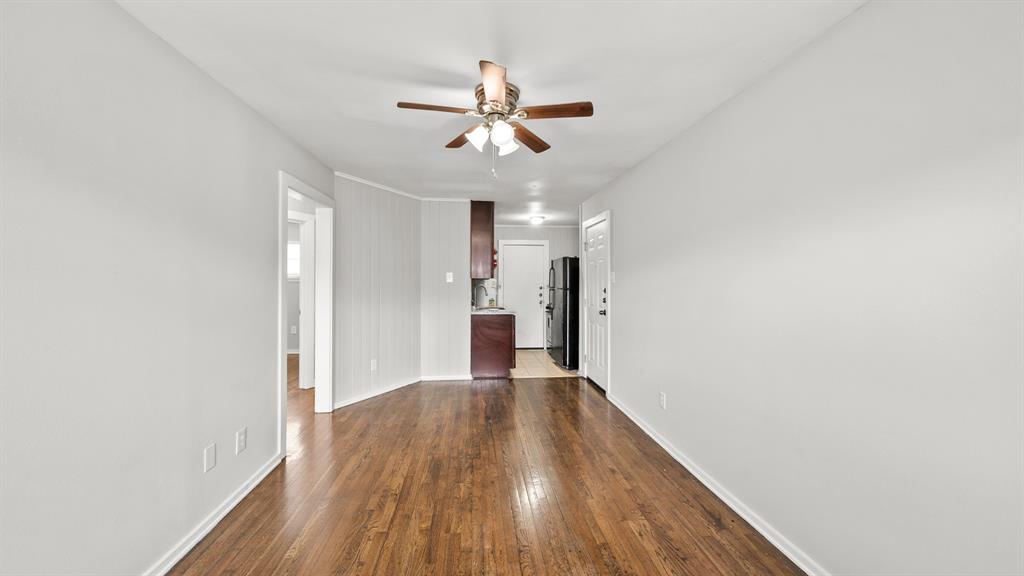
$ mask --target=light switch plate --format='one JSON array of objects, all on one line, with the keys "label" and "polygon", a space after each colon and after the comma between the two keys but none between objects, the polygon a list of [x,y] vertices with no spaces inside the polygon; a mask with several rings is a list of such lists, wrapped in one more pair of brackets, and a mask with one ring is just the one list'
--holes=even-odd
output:
[{"label": "light switch plate", "polygon": [[208,472],[216,466],[216,443],[207,446],[204,450],[204,473]]},{"label": "light switch plate", "polygon": [[453,272],[447,272],[446,275],[446,282],[449,283],[453,283],[454,279],[454,277]]},{"label": "light switch plate", "polygon": [[377,369],[377,359],[371,359],[370,362],[370,370],[372,371],[376,371]]},{"label": "light switch plate", "polygon": [[297,326],[293,325],[291,325],[289,329],[290,334],[294,335],[297,334]]},{"label": "light switch plate", "polygon": [[236,432],[235,455],[239,454],[245,450],[247,446],[247,427],[242,428]]}]

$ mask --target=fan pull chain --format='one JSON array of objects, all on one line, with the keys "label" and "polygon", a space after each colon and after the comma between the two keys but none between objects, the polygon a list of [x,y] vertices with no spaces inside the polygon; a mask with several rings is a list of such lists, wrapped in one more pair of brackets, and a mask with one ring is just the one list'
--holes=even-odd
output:
[{"label": "fan pull chain", "polygon": [[496,147],[492,144],[490,147],[492,151],[492,167],[491,174],[493,179],[497,180],[498,176],[496,170]]}]

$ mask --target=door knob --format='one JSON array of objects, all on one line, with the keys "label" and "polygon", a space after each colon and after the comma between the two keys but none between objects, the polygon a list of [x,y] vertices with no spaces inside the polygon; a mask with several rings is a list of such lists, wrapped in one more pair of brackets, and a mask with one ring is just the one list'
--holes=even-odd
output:
[{"label": "door knob", "polygon": [[606,315],[606,310],[599,310],[598,314],[601,315]]}]

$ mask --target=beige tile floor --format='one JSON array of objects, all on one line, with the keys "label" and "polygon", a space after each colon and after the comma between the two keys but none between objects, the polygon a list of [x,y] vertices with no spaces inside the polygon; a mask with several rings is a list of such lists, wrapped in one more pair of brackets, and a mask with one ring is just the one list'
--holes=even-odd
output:
[{"label": "beige tile floor", "polygon": [[556,365],[544,350],[525,349],[516,351],[516,368],[511,370],[511,378],[540,378],[563,377],[578,377],[575,372],[567,371]]}]

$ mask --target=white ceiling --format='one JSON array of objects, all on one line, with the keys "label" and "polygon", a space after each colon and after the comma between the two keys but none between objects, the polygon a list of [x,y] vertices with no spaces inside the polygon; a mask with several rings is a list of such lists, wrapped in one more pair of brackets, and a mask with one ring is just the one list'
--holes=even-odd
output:
[{"label": "white ceiling", "polygon": [[[587,3],[404,2],[400,3],[244,1],[168,2],[147,0],[120,2],[130,13],[334,169],[424,197],[466,198],[496,200],[498,223],[524,223],[530,213],[544,214],[551,225],[576,222],[576,205],[771,69],[788,55],[860,6],[863,1]],[[527,121],[528,127],[553,146],[539,156],[524,148],[497,161],[498,180],[491,179],[489,147],[482,155],[470,146],[450,151],[443,146],[473,122],[460,115],[397,109],[398,100],[474,108],[479,59],[490,59],[508,66],[508,79],[521,88],[521,106],[591,100],[596,108],[592,118]]]}]

